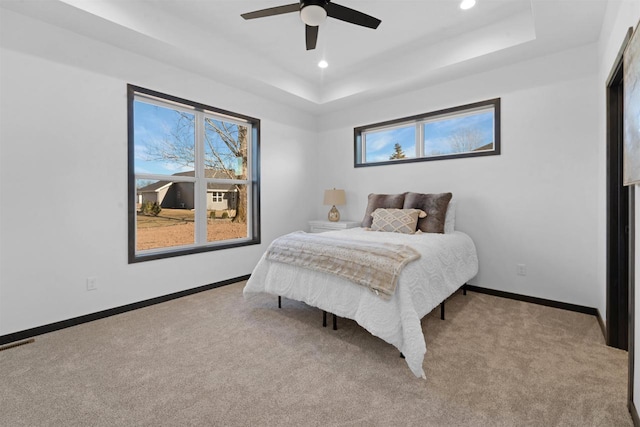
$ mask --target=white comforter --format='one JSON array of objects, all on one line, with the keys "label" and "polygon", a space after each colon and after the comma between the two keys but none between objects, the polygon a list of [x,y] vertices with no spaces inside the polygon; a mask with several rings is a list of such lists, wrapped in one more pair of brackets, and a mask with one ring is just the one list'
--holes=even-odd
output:
[{"label": "white comforter", "polygon": [[418,377],[425,378],[423,363],[426,347],[420,320],[478,272],[478,260],[474,243],[468,235],[459,231],[449,234],[435,234],[429,233],[409,235],[404,234],[368,231],[362,228],[345,230],[333,231],[324,234],[332,237],[405,244],[420,252],[421,258],[408,264],[400,275],[397,289],[392,298],[386,301],[365,288],[333,275],[296,267],[283,263],[266,261],[264,255],[255,268],[243,291],[246,299],[251,293],[265,292],[304,302],[341,317],[353,319],[372,334],[391,344],[403,353],[410,370]]}]

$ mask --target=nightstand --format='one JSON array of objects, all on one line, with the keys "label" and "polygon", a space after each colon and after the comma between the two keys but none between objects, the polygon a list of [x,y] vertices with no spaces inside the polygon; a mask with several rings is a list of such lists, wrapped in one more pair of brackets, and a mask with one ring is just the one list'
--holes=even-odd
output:
[{"label": "nightstand", "polygon": [[319,233],[329,231],[338,230],[342,230],[352,228],[360,227],[362,222],[358,221],[354,221],[342,220],[337,222],[333,222],[326,220],[313,220],[308,222],[309,224],[311,233]]}]

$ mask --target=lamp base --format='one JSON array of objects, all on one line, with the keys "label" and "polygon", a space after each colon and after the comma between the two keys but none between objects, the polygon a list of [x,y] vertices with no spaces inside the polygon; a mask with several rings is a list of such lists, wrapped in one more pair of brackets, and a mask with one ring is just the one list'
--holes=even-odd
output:
[{"label": "lamp base", "polygon": [[340,219],[340,214],[334,204],[328,214],[328,220],[332,222],[338,222]]}]

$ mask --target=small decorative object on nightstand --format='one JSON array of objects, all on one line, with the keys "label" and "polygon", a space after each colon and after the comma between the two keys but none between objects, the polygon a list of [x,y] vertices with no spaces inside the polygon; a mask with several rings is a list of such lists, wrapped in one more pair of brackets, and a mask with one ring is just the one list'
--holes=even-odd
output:
[{"label": "small decorative object on nightstand", "polygon": [[329,221],[336,222],[340,220],[340,216],[339,212],[336,207],[336,205],[344,205],[346,202],[345,191],[341,189],[335,189],[330,190],[325,190],[324,195],[324,205],[332,205],[332,207],[328,214]]},{"label": "small decorative object on nightstand", "polygon": [[347,220],[339,221],[317,220],[313,220],[308,222],[309,224],[311,233],[318,233],[335,230],[341,230],[360,227],[362,222],[358,221],[349,221]]}]

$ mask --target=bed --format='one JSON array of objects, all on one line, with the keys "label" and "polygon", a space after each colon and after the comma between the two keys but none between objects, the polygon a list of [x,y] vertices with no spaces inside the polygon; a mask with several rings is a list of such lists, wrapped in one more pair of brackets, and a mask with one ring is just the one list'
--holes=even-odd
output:
[{"label": "bed", "polygon": [[406,264],[398,276],[396,289],[389,298],[382,298],[370,289],[339,276],[268,259],[266,251],[256,266],[243,291],[245,298],[249,299],[254,293],[267,293],[299,301],[341,317],[352,319],[369,332],[397,348],[404,356],[409,369],[417,377],[425,378],[423,363],[426,347],[421,323],[421,319],[444,301],[478,273],[478,261],[475,246],[471,238],[463,232],[452,230],[444,231],[444,211],[441,218],[443,233],[419,232],[413,234],[373,231],[367,219],[377,209],[370,194],[369,202],[363,223],[366,227],[326,232],[321,235],[328,239],[381,243],[385,245],[402,245],[411,248],[419,253],[419,258]]}]

